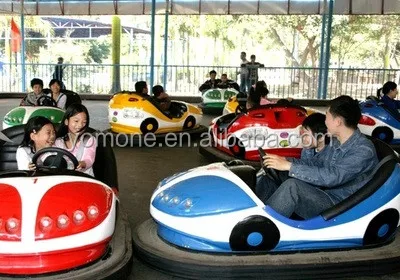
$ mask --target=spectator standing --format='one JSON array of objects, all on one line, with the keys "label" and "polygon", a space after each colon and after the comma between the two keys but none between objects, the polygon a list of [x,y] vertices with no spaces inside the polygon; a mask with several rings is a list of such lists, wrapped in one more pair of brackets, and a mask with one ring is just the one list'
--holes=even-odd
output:
[{"label": "spectator standing", "polygon": [[246,66],[249,72],[247,82],[247,87],[248,89],[258,81],[258,68],[263,67],[264,67],[264,65],[258,62],[256,62],[256,57],[253,53],[250,58],[250,62],[247,63]]},{"label": "spectator standing", "polygon": [[240,92],[246,92],[250,89],[247,87],[248,74],[249,74],[248,70],[246,66],[249,62],[246,58],[246,52],[241,52],[240,59],[241,57],[240,78]]},{"label": "spectator standing", "polygon": [[53,79],[54,79],[58,80],[61,84],[61,89],[65,89],[65,86],[63,82],[63,72],[66,66],[63,64],[64,60],[63,57],[59,57],[58,59],[57,66],[56,64],[55,69],[53,75]]}]

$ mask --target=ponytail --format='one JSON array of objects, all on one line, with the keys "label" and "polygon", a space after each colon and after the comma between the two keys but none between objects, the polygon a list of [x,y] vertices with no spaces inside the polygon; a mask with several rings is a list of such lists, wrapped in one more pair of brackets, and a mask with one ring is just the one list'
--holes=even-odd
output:
[{"label": "ponytail", "polygon": [[382,88],[378,89],[377,93],[377,97],[380,98],[381,96],[381,92],[385,95],[389,93],[391,91],[396,89],[397,88],[397,84],[395,82],[389,81],[385,83]]},{"label": "ponytail", "polygon": [[381,97],[381,93],[383,89],[384,88],[379,88],[377,91],[377,97],[379,100],[382,96]]}]

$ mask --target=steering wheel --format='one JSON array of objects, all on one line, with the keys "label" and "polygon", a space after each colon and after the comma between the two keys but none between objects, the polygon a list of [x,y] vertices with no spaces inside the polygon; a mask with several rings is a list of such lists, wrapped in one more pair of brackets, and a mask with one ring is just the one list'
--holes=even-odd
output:
[{"label": "steering wheel", "polygon": [[262,148],[260,147],[259,146],[258,151],[260,155],[260,159],[261,165],[267,177],[274,181],[277,185],[279,185],[281,184],[281,180],[276,170],[272,168],[269,168],[263,164],[263,158],[266,154]]},{"label": "steering wheel", "polygon": [[55,101],[52,97],[45,95],[41,95],[37,100],[36,105],[39,106],[48,106],[57,107],[57,103]]},{"label": "steering wheel", "polygon": [[[55,147],[47,147],[49,148],[44,148],[40,150],[34,155],[32,159],[32,163],[39,167],[63,169],[75,170],[79,164],[79,163],[75,156],[67,150]],[[73,169],[68,167],[68,161],[73,164]],[[44,155],[46,157],[43,159]]]}]

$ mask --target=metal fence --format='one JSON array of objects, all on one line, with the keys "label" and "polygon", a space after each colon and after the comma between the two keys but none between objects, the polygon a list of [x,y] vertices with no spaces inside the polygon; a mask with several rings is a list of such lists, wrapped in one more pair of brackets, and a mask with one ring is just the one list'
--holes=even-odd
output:
[{"label": "metal fence", "polygon": [[[330,68],[329,73],[327,98],[330,99],[343,94],[349,95],[355,98],[362,99],[370,95],[375,95],[377,90],[384,83],[389,80],[399,83],[400,79],[400,69],[364,69],[342,68]],[[317,95],[319,68],[268,67],[259,69],[259,79],[265,80],[270,91],[270,98],[291,97],[305,99],[316,99]],[[208,71],[215,70],[219,75],[226,73],[230,79],[240,82],[239,75],[240,68],[227,66],[203,66],[181,65],[167,65],[167,72],[166,91],[172,95],[179,96],[200,96],[198,88],[208,77]],[[75,64],[66,64],[63,80],[67,88],[79,93],[102,94],[109,94],[111,87],[111,76],[113,65]],[[15,64],[0,64],[0,92],[25,92],[29,90],[29,81],[35,77],[43,79],[46,85],[51,80],[55,64],[26,64],[26,89],[22,89],[21,65]],[[150,65],[120,65],[120,82],[122,90],[134,90],[135,82],[141,80],[150,81]],[[164,70],[164,65],[155,65],[154,84],[163,84]]]}]

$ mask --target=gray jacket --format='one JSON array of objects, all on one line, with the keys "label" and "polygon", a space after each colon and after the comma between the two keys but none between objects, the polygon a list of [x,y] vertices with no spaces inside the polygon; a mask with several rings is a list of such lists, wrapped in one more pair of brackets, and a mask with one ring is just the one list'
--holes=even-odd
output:
[{"label": "gray jacket", "polygon": [[306,157],[303,159],[296,159],[292,160],[292,165],[289,171],[289,176],[293,177],[319,187],[325,187],[328,194],[332,199],[336,203],[340,202],[361,188],[371,177],[374,167],[378,164],[378,160],[374,146],[370,140],[369,140],[357,129],[354,133],[344,144],[340,145],[340,142],[335,138],[319,153],[318,157]]}]

